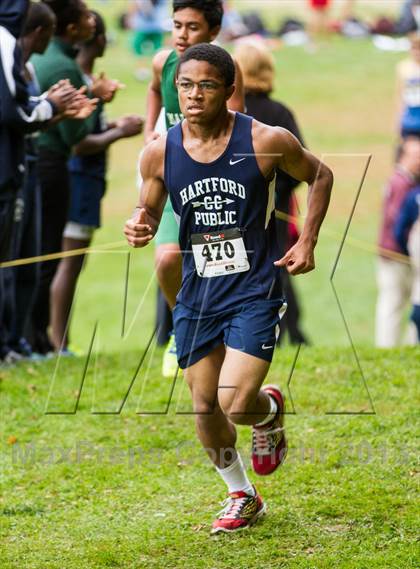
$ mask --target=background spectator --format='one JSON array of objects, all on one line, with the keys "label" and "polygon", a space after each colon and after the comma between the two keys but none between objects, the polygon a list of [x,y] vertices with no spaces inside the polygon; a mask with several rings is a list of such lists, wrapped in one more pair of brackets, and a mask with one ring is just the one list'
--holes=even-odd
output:
[{"label": "background spectator", "polygon": [[413,286],[411,298],[413,307],[411,314],[411,319],[416,326],[417,334],[417,340],[420,344],[420,187],[418,184],[406,197],[402,205],[401,210],[396,222],[394,230],[395,237],[399,245],[405,254],[410,255],[411,264],[413,271]]},{"label": "background spectator", "polygon": [[[403,143],[395,170],[389,181],[385,191],[383,207],[383,216],[379,239],[380,255],[378,259],[377,274],[378,297],[376,311],[376,346],[381,347],[393,347],[398,345],[400,339],[401,325],[403,311],[411,294],[412,284],[412,273],[410,265],[393,258],[392,253],[404,254],[404,252],[395,240],[394,233],[394,226],[403,201],[408,193],[416,184],[416,180],[420,175],[420,139],[412,137],[406,139]],[[389,252],[392,256],[385,256]]]},{"label": "background spectator", "polygon": [[[37,150],[36,143],[38,132],[25,136],[25,174],[22,191],[19,195],[22,202],[22,219],[14,240],[13,257],[19,259],[39,256],[41,251],[41,199],[37,172]],[[40,263],[33,263],[28,265],[7,269],[11,274],[13,290],[11,294],[11,308],[10,345],[13,351],[23,356],[30,357],[32,353],[31,346],[27,339],[29,333],[28,324],[38,286]],[[39,85],[35,75],[33,66],[28,60],[35,53],[40,54],[44,53],[53,35],[56,21],[55,15],[46,4],[31,2],[19,43],[21,45],[25,67],[24,72],[30,95],[35,97],[41,94]]]},{"label": "background spectator", "polygon": [[[52,85],[43,97],[31,98],[29,89],[23,74],[23,59],[21,47],[17,41],[30,3],[26,0],[2,0],[0,16],[0,44],[1,48],[0,69],[0,262],[9,260],[12,253],[12,240],[17,230],[16,226],[22,215],[21,199],[17,196],[22,184],[25,170],[24,159],[24,135],[40,129],[61,113],[70,109],[76,100],[81,101],[74,87],[68,84]],[[10,318],[7,326],[5,320],[6,292],[9,296],[9,309],[13,300],[11,272],[0,269],[0,358],[6,361],[14,360],[15,355],[9,346],[10,336]]]},{"label": "background spectator", "polygon": [[327,32],[328,25],[328,21],[329,9],[331,4],[331,0],[309,0],[310,12],[310,16],[308,25],[309,31],[312,37],[318,36]]},{"label": "background spectator", "polygon": [[230,0],[226,0],[223,2],[224,12],[221,31],[219,36],[222,41],[228,42],[240,37],[247,35],[250,33],[243,20],[242,14],[235,8]]},{"label": "background spectator", "polygon": [[[120,139],[138,135],[142,129],[142,119],[136,115],[125,116],[113,122],[107,122],[103,107],[102,112],[96,115],[96,121],[92,133],[87,136],[73,148],[73,155],[69,161],[70,183],[71,192],[69,213],[63,236],[63,251],[86,248],[90,245],[95,229],[100,226],[100,205],[106,190],[106,172],[107,150],[110,145]],[[69,318],[78,277],[86,255],[64,257],[60,262],[51,287],[51,340],[54,348],[68,354]],[[92,11],[95,21],[95,33],[93,38],[82,44],[76,60],[84,74],[85,83],[90,87],[94,81],[94,67],[96,59],[103,56],[106,48],[106,30],[104,21],[98,13]]]},{"label": "background spectator", "polygon": [[[163,46],[164,30],[165,21],[167,17],[166,12],[166,0],[132,0],[130,3],[128,22],[129,27],[133,30],[133,36],[132,43],[134,51],[140,58],[147,58],[153,55]],[[135,73],[136,77],[140,80],[150,79],[151,75],[150,67],[148,65],[148,59],[140,60],[140,64]]]},{"label": "background spectator", "polygon": [[402,7],[400,16],[395,26],[394,33],[404,35],[417,30],[420,28],[420,0],[405,0],[405,1]]},{"label": "background spectator", "polygon": [[[38,167],[42,198],[42,255],[61,252],[62,235],[67,218],[70,190],[67,163],[72,147],[81,141],[88,134],[93,131],[101,105],[84,121],[66,120],[41,134],[39,141],[39,152]],[[34,56],[33,61],[37,77],[42,89],[46,89],[61,79],[67,78],[78,88],[85,86],[83,75],[75,58],[77,53],[74,46],[90,38],[94,33],[94,19],[83,0],[68,0],[64,2],[57,0],[48,0],[48,4],[53,10],[57,19],[55,36],[43,56]],[[41,274],[39,290],[34,308],[33,319],[35,350],[43,355],[53,349],[47,333],[49,321],[50,286],[59,262],[54,260],[41,263]],[[104,101],[110,100],[117,87],[117,83],[111,82],[102,76],[90,87],[90,94]]]},{"label": "background spectator", "polygon": [[410,36],[410,57],[400,62],[397,67],[397,74],[399,105],[400,109],[399,114],[399,129],[402,137],[413,135],[420,137],[420,35],[414,32]]}]

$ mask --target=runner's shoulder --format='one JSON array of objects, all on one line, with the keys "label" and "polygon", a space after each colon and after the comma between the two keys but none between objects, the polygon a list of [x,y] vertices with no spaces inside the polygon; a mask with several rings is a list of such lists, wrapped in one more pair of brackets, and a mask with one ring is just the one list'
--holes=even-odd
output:
[{"label": "runner's shoulder", "polygon": [[166,62],[169,56],[173,50],[171,49],[164,49],[160,51],[153,57],[152,64],[154,72],[160,75],[161,75]]},{"label": "runner's shoulder", "polygon": [[143,151],[140,165],[143,178],[152,177],[161,177],[161,173],[163,172],[166,144],[167,135],[165,134],[147,144]]},{"label": "runner's shoulder", "polygon": [[300,144],[297,138],[287,129],[277,126],[270,126],[258,121],[254,119],[252,126],[252,135],[254,147],[257,153],[280,153],[300,147]]}]

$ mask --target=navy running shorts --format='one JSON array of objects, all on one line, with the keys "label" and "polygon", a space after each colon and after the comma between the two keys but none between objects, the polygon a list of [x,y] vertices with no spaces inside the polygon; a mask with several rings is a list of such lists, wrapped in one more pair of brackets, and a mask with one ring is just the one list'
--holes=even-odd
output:
[{"label": "navy running shorts", "polygon": [[100,227],[100,210],[102,197],[104,196],[106,188],[105,180],[79,172],[70,172],[70,185],[71,189],[70,200],[70,205],[67,220],[73,222],[88,226],[96,227]]},{"label": "navy running shorts", "polygon": [[177,356],[180,368],[184,369],[193,365],[206,356],[217,346],[223,344],[227,346],[270,362],[273,356],[280,319],[279,312],[284,303],[283,299],[259,299],[254,301],[244,303],[234,308],[210,315],[202,314],[189,308],[181,303],[177,303],[173,311]]}]

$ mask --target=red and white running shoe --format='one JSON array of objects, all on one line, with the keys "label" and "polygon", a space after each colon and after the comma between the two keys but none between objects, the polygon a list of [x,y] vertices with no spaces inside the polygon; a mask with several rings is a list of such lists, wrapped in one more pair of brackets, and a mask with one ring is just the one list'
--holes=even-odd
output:
[{"label": "red and white running shoe", "polygon": [[266,507],[263,501],[254,488],[256,496],[252,496],[242,491],[230,493],[225,501],[223,510],[218,514],[218,518],[213,522],[212,527],[211,534],[216,534],[222,532],[229,533],[245,529],[250,527],[256,523],[260,517],[264,515],[266,511]]},{"label": "red and white running shoe", "polygon": [[270,397],[274,398],[278,406],[278,412],[271,423],[262,427],[252,427],[252,462],[253,470],[259,475],[268,475],[275,471],[284,461],[287,453],[287,442],[285,434],[284,423],[285,399],[279,388],[273,385],[265,385],[262,390],[266,392]]}]

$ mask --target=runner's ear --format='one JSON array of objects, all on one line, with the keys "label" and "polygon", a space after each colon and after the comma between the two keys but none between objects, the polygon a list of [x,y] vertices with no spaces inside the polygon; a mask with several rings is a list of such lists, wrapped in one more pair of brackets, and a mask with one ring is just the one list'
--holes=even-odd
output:
[{"label": "runner's ear", "polygon": [[218,35],[221,29],[221,26],[219,25],[212,28],[209,30],[210,34],[210,42],[214,41]]},{"label": "runner's ear", "polygon": [[228,100],[233,94],[235,90],[235,85],[230,85],[232,86],[226,87],[226,100]]}]

